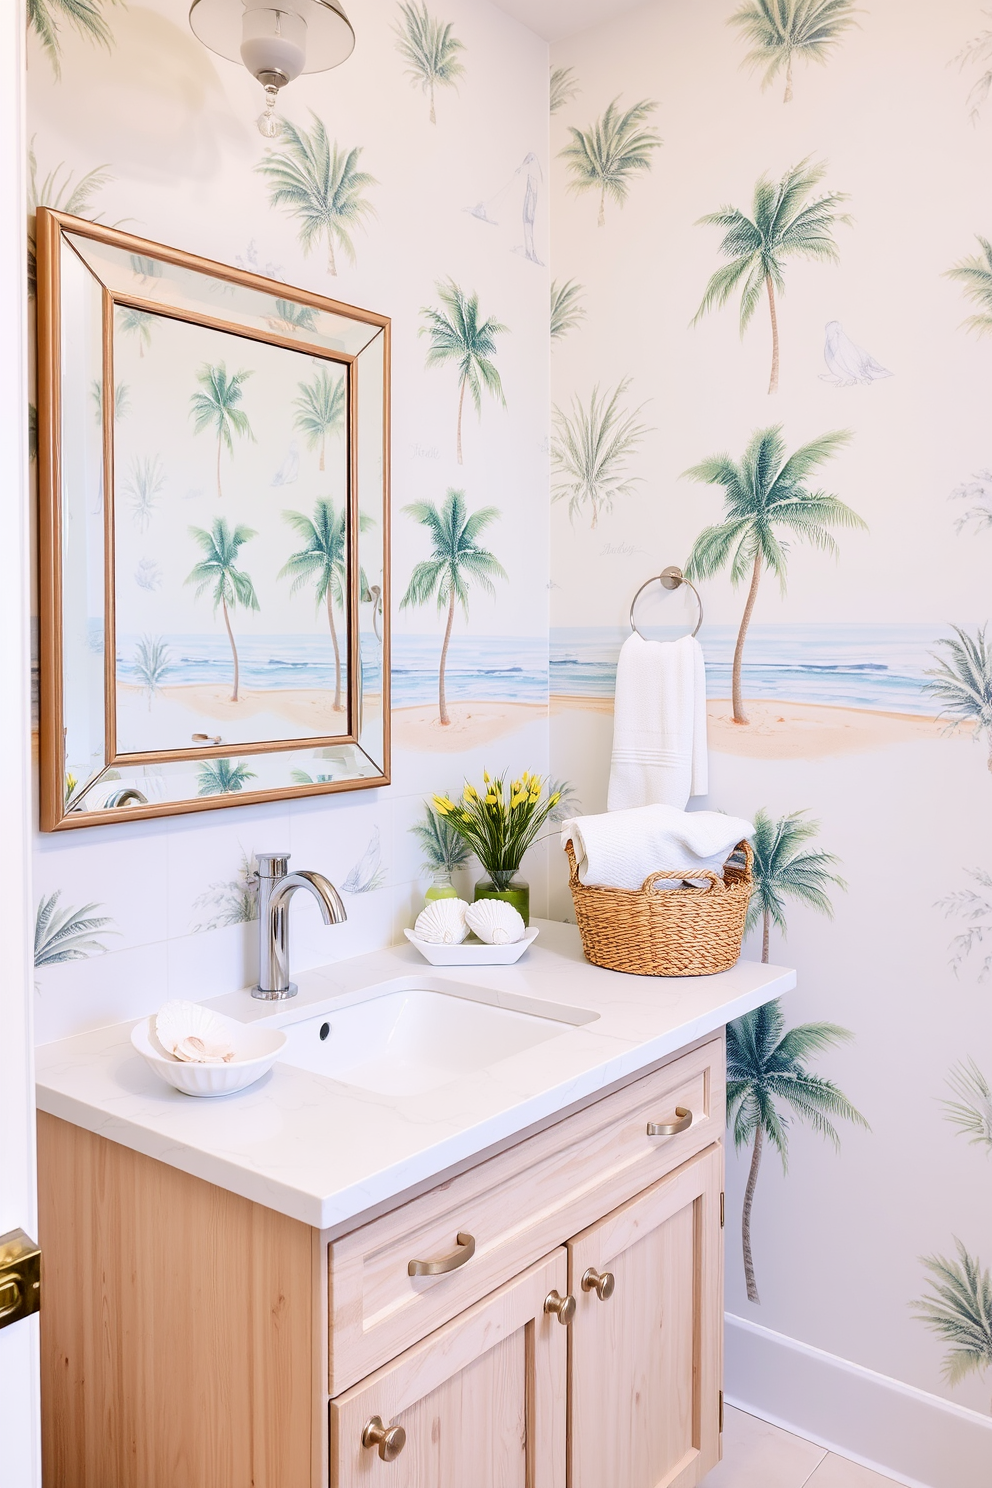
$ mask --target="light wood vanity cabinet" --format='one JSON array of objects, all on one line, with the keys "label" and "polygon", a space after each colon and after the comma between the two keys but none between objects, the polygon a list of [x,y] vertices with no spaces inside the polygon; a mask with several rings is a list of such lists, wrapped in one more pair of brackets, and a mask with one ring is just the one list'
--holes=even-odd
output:
[{"label": "light wood vanity cabinet", "polygon": [[344,1235],[323,1234],[50,1116],[39,1117],[42,1237],[47,1274],[43,1328],[45,1484],[59,1488],[692,1488],[720,1458],[724,1041],[714,1037]]}]

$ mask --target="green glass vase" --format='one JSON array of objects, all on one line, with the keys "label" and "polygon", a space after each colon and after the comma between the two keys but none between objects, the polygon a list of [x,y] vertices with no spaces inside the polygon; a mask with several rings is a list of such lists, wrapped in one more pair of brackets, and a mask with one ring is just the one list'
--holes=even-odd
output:
[{"label": "green glass vase", "polygon": [[452,898],[458,898],[458,893],[451,881],[450,873],[442,870],[435,873],[432,878],[432,883],[425,895],[425,903],[429,904],[439,899]]},{"label": "green glass vase", "polygon": [[473,899],[477,901],[487,899],[501,900],[515,908],[524,920],[525,926],[529,926],[530,893],[529,885],[516,879],[506,889],[500,889],[486,876],[475,884]]}]

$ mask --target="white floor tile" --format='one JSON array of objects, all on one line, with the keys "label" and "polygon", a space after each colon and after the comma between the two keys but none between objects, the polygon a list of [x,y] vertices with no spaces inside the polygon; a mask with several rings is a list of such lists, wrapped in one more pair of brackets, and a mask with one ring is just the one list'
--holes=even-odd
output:
[{"label": "white floor tile", "polygon": [[829,1454],[815,1471],[809,1481],[807,1488],[896,1488],[894,1481],[875,1472],[834,1454]]},{"label": "white floor tile", "polygon": [[748,1414],[728,1407],[725,1416],[723,1462],[703,1480],[703,1488],[803,1488],[826,1455],[822,1448]]}]

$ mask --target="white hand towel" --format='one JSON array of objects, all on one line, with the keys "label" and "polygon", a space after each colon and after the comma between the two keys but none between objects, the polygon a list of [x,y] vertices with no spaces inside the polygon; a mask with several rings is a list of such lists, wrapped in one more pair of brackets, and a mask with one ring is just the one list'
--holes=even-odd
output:
[{"label": "white hand towel", "polygon": [[705,794],[708,789],[705,670],[702,650],[696,638],[687,636],[675,642],[646,641],[636,632],[625,641],[618,660],[612,762],[607,806],[609,812],[660,803],[683,809],[691,795]]},{"label": "white hand towel", "polygon": [[[574,818],[562,824],[562,847],[571,837],[577,861],[580,880],[584,885],[639,889],[650,874],[660,870],[692,870],[709,869],[721,873],[726,860],[738,842],[753,835],[753,823],[714,812],[687,812],[663,804]],[[692,871],[686,871],[685,877],[692,881]],[[671,880],[672,887],[679,887],[679,880]]]}]

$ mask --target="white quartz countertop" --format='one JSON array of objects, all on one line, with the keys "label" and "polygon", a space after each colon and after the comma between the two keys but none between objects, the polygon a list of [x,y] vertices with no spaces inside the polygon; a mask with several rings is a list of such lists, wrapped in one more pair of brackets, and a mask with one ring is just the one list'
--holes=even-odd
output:
[{"label": "white quartz countertop", "polygon": [[653,978],[605,971],[585,961],[576,927],[538,920],[540,938],[513,967],[428,967],[408,944],[299,974],[299,996],[278,1005],[254,1000],[246,990],[216,999],[208,1005],[245,1022],[267,1019],[280,1027],[355,1003],[372,986],[443,988],[449,982],[481,988],[480,999],[498,1005],[502,996],[582,1009],[596,1017],[532,1048],[418,1095],[382,1095],[280,1063],[253,1087],[216,1100],[190,1098],[163,1083],[130,1045],[131,1021],[42,1046],[37,1051],[37,1102],[40,1109],[320,1229],[336,1229],[494,1146],[641,1071],[795,985],[795,971],[743,960],[728,972],[701,977]]}]

